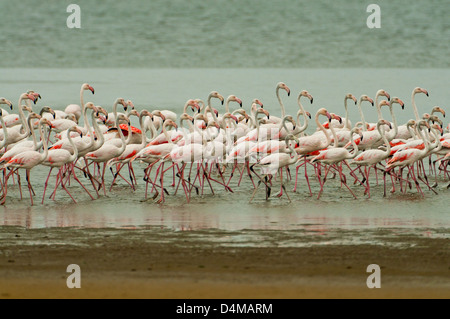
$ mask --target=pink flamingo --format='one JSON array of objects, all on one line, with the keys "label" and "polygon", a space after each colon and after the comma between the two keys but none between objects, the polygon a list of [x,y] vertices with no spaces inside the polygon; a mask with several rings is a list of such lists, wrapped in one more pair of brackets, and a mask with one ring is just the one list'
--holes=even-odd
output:
[{"label": "pink flamingo", "polygon": [[42,141],[43,139],[43,144],[44,152],[40,153],[36,151],[31,150],[25,151],[15,156],[4,166],[5,168],[10,167],[14,169],[6,176],[5,185],[5,191],[0,200],[3,205],[6,199],[6,187],[7,181],[9,177],[15,170],[20,169],[26,169],[26,178],[30,195],[31,205],[33,205],[33,191],[30,179],[30,175],[31,169],[44,161],[47,157],[48,151],[48,147],[47,142],[45,138],[46,134],[46,129],[41,128],[43,124],[51,126],[51,123],[46,119],[41,119],[39,123],[39,130]]}]

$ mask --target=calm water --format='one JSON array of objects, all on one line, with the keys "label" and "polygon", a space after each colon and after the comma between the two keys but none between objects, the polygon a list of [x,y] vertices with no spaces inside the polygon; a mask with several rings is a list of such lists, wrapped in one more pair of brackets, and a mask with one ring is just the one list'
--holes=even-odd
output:
[{"label": "calm water", "polygon": [[[272,1],[268,0],[193,0],[111,1],[68,0],[62,1],[40,0],[38,4],[33,0],[0,1],[1,20],[0,47],[0,67],[38,67],[65,68],[96,67],[119,68],[125,67],[176,68],[255,68],[279,67],[284,68],[333,68],[337,67],[378,68],[435,68],[450,67],[450,23],[448,17],[449,2],[445,0],[426,1],[388,0],[307,1],[289,0]],[[81,29],[68,29],[65,22],[69,15],[65,10],[70,3],[77,3],[81,9]],[[370,3],[377,3],[381,9],[381,29],[369,29],[365,23],[369,15],[365,10]]]}]

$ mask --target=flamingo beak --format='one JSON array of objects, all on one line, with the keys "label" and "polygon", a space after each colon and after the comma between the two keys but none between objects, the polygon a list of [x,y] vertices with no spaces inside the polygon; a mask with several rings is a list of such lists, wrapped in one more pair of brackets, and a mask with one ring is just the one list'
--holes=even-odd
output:
[{"label": "flamingo beak", "polygon": [[287,94],[289,98],[290,95],[290,89],[288,88],[286,88]]},{"label": "flamingo beak", "polygon": [[390,100],[390,96],[386,91],[386,95],[385,95],[389,102]]},{"label": "flamingo beak", "polygon": [[95,91],[93,87],[91,86],[89,86],[89,90],[93,93],[91,94],[95,94]]},{"label": "flamingo beak", "polygon": [[308,97],[310,98],[310,104],[313,104],[313,98],[310,94]]},{"label": "flamingo beak", "polygon": [[332,118],[331,114],[328,112],[326,112],[326,115],[329,121],[330,123],[332,119]]}]

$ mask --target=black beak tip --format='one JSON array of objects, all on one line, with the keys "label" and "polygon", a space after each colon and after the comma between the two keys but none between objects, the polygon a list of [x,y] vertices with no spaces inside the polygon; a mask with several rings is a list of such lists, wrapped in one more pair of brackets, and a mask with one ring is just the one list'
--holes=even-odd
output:
[{"label": "black beak tip", "polygon": [[290,92],[287,93],[288,97],[290,96]]},{"label": "black beak tip", "polygon": [[11,111],[13,109],[13,105],[11,103],[10,107]]},{"label": "black beak tip", "polygon": [[428,91],[426,94],[427,97],[429,97]]},{"label": "black beak tip", "polygon": [[371,105],[374,106],[374,103],[372,101]]},{"label": "black beak tip", "polygon": [[222,101],[221,99],[221,105],[225,104],[224,103],[223,99]]},{"label": "black beak tip", "polygon": [[242,107],[242,103],[240,103],[240,107]]},{"label": "black beak tip", "polygon": [[310,104],[313,104],[313,98],[310,100]]}]

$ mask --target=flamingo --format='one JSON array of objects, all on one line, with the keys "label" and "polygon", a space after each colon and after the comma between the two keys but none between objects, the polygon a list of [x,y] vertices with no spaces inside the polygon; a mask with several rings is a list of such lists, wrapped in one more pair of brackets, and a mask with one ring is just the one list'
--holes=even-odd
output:
[{"label": "flamingo", "polygon": [[47,146],[47,142],[45,138],[47,128],[43,129],[43,125],[52,125],[47,119],[41,119],[39,123],[39,130],[42,141],[43,139],[43,143],[44,153],[39,153],[38,151],[30,150],[22,152],[18,154],[5,164],[4,168],[10,167],[14,169],[6,176],[4,193],[0,199],[0,203],[4,205],[6,198],[6,186],[8,178],[13,174],[15,170],[20,169],[26,169],[26,178],[30,195],[31,204],[33,207],[33,194],[34,192],[31,185],[30,176],[31,169],[41,163],[47,158],[48,150]]},{"label": "flamingo", "polygon": [[429,130],[430,128],[429,124],[423,120],[418,121],[418,130],[417,130],[419,134],[425,142],[425,148],[422,150],[415,148],[410,149],[398,152],[387,162],[386,169],[387,172],[391,171],[395,167],[402,167],[409,166],[409,173],[412,177],[416,185],[417,190],[424,196],[419,184],[415,175],[414,170],[412,165],[426,156],[430,149],[429,142],[425,138],[423,133],[422,126],[426,126]]},{"label": "flamingo", "polygon": [[[280,171],[280,182],[281,186],[280,193],[276,196],[280,198],[283,194],[283,190],[284,190],[289,201],[291,201],[283,183],[282,168],[286,167],[297,162],[299,155],[294,149],[292,145],[289,141],[293,139],[299,144],[298,138],[291,134],[288,134],[285,139],[285,142],[288,146],[290,152],[286,153],[274,153],[264,157],[256,163],[251,166],[251,170],[259,177],[260,180],[251,197],[250,202],[252,201],[256,193],[261,182],[266,185],[266,200],[270,195],[270,188],[268,184],[271,180],[274,174]],[[254,166],[260,167],[262,176],[258,176],[255,171],[254,170]],[[269,180],[266,178],[269,177]]]},{"label": "flamingo", "polygon": [[[81,86],[80,93],[80,100],[81,104],[80,105],[74,104],[70,104],[65,108],[64,112],[67,114],[74,114],[77,120],[79,120],[81,116],[82,116],[84,111],[82,108],[85,105],[83,97],[83,93],[88,90],[92,92],[93,95],[95,92],[94,88],[87,83],[83,83]],[[85,116],[84,118],[83,116],[83,120],[86,120]]]},{"label": "flamingo", "polygon": [[338,170],[340,177],[341,183],[343,183],[354,197],[356,200],[356,196],[348,186],[346,183],[346,179],[342,171],[342,161],[355,158],[358,152],[358,146],[355,142],[354,135],[355,133],[360,134],[360,138],[363,138],[359,127],[354,127],[350,132],[352,144],[354,149],[353,153],[349,152],[346,148],[342,147],[334,147],[326,150],[320,151],[319,155],[316,156],[309,162],[314,163],[315,161],[319,161],[323,163],[328,165],[323,180],[321,184],[321,188],[317,197],[318,200],[323,192],[323,188],[326,181],[327,175],[332,165],[339,163],[341,163],[338,168]]},{"label": "flamingo", "polygon": [[[391,124],[385,120],[382,119],[377,122],[377,129],[384,142],[386,146],[386,150],[374,149],[366,150],[356,156],[350,164],[351,165],[358,165],[358,167],[365,166],[365,171],[366,189],[365,194],[367,194],[370,199],[370,186],[369,182],[370,168],[386,159],[390,156],[391,151],[391,147],[384,130],[384,125],[392,126]],[[385,173],[383,177],[385,187],[386,185],[385,180]],[[386,187],[385,188],[384,196],[386,196]],[[369,168],[367,171],[367,166],[369,166]]]},{"label": "flamingo", "polygon": [[[415,99],[416,94],[421,94],[419,93],[425,94],[428,98],[429,94],[428,91],[425,89],[418,87],[417,87],[413,89],[411,98],[412,102],[412,105],[415,118],[415,120],[417,123],[420,119],[418,111],[416,104]],[[406,125],[402,125],[398,127],[398,133],[395,137],[395,138],[400,139],[408,139],[412,137]]]}]

